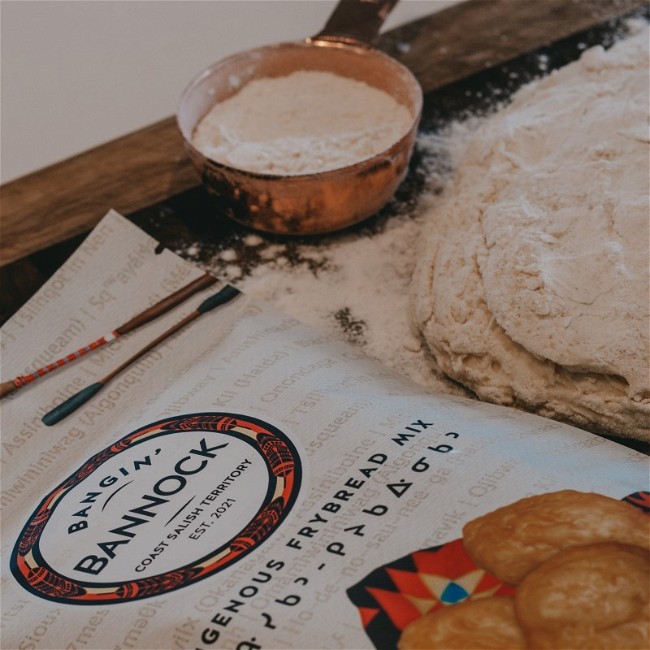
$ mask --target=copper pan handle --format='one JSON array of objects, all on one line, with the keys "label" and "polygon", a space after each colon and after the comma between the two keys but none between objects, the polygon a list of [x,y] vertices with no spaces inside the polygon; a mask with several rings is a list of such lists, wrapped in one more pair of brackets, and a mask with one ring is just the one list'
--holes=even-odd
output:
[{"label": "copper pan handle", "polygon": [[398,0],[340,0],[321,32],[307,40],[314,41],[335,41],[358,45],[369,46],[378,34],[379,30]]}]

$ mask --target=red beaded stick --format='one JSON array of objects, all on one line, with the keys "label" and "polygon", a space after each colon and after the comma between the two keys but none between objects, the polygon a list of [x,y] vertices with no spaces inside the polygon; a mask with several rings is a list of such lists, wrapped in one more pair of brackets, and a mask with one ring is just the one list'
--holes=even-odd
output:
[{"label": "red beaded stick", "polygon": [[50,373],[65,365],[73,362],[90,352],[99,348],[151,321],[183,302],[192,295],[208,287],[216,282],[216,277],[206,273],[155,304],[151,307],[140,313],[110,333],[103,336],[91,343],[29,374],[16,377],[17,378],[0,384],[0,399],[40,377]]},{"label": "red beaded stick", "polygon": [[42,417],[43,423],[50,427],[56,424],[78,409],[106,386],[110,382],[132,364],[168,338],[201,316],[229,302],[240,295],[240,291],[227,283],[220,291],[202,301],[196,309],[139,350],[131,357],[103,378],[96,382],[85,387],[51,410]]}]

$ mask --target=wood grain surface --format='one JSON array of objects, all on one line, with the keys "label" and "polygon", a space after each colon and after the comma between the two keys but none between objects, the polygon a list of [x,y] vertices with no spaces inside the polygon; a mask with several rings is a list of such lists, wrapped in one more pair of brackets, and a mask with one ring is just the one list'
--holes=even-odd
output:
[{"label": "wood grain surface", "polygon": [[[131,213],[197,185],[199,181],[185,154],[173,117],[6,184],[0,187],[0,266],[4,266],[90,230],[111,207],[123,213]],[[645,0],[468,0],[463,3],[383,34],[378,41],[378,46],[401,61],[414,72],[427,93],[466,76],[607,20],[645,4]]]}]

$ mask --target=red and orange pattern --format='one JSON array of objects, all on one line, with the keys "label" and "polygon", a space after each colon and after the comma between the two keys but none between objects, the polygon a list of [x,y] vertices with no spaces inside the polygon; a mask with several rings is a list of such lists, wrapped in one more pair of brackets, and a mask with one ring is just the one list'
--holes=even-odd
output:
[{"label": "red and orange pattern", "polygon": [[[270,425],[250,417],[228,414],[196,414],[163,420],[136,430],[91,458],[44,499],[28,521],[12,553],[11,568],[14,575],[23,586],[36,595],[60,602],[95,605],[116,603],[163,594],[203,579],[234,563],[268,538],[280,524],[295,502],[301,481],[301,465],[295,448],[285,435]],[[154,576],[121,582],[95,584],[79,581],[63,575],[47,564],[39,551],[39,541],[50,517],[66,493],[95,471],[108,460],[145,440],[186,431],[212,431],[252,441],[268,467],[270,485],[265,499],[255,516],[234,539],[218,548],[208,557],[199,558],[192,564]]]}]

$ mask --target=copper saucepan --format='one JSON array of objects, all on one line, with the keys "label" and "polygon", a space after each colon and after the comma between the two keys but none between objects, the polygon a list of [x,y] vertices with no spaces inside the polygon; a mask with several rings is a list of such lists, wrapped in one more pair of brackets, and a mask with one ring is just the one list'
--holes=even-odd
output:
[{"label": "copper saucepan", "polygon": [[[277,44],[238,53],[215,64],[197,76],[183,93],[177,118],[187,151],[207,190],[217,197],[220,209],[233,219],[253,229],[287,235],[304,235],[330,232],[356,223],[372,215],[389,201],[407,172],[422,108],[422,89],[410,70],[369,44],[398,0],[341,0],[322,32],[303,41]],[[325,172],[291,176],[255,173],[230,167],[207,158],[192,145],[192,135],[197,124],[213,105],[234,95],[247,83],[256,78],[285,76],[297,70],[324,71],[361,81],[386,92],[409,110],[413,120],[409,131],[388,149],[362,162]]]}]

